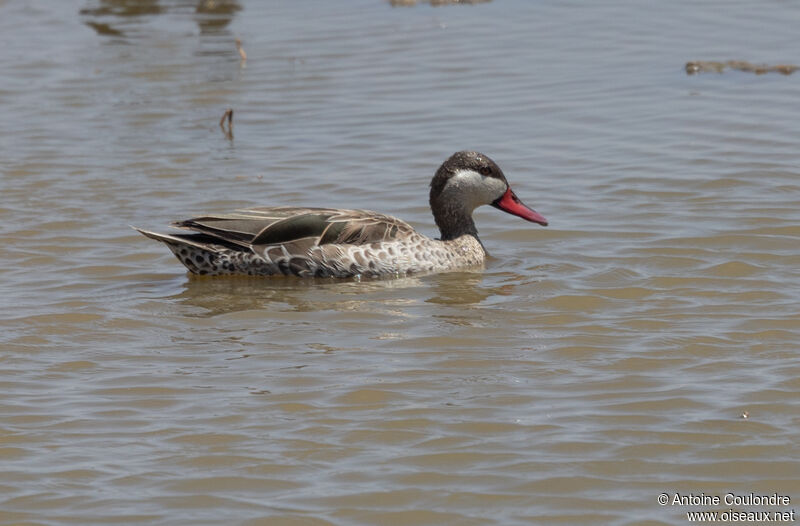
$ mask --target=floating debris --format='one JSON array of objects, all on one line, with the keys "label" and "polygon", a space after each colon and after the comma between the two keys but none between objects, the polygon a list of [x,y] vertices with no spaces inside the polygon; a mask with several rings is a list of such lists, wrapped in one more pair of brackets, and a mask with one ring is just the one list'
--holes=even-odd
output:
[{"label": "floating debris", "polygon": [[687,75],[693,75],[699,73],[722,73],[725,69],[729,69],[755,73],[757,75],[765,74],[771,72],[777,72],[784,75],[788,75],[793,73],[800,68],[798,66],[789,64],[781,64],[772,66],[764,64],[755,64],[745,61],[731,60],[726,62],[706,61],[691,61],[686,63],[685,68]]},{"label": "floating debris", "polygon": [[114,36],[124,36],[123,32],[115,28],[108,24],[90,21],[86,21],[85,24],[95,30],[99,35]]},{"label": "floating debris", "polygon": [[[228,140],[233,140],[233,109],[229,107],[225,112],[220,120],[219,125]],[[225,124],[227,120],[227,129]]]},{"label": "floating debris", "polygon": [[749,412],[745,411],[740,416],[740,418],[744,419],[748,419],[749,417]]},{"label": "floating debris", "polygon": [[[195,11],[195,18],[200,28],[202,33],[218,33],[224,28],[228,26],[233,19],[235,13],[242,9],[237,0],[200,0],[197,4]],[[136,3],[129,0],[125,3]]]},{"label": "floating debris", "polygon": [[231,14],[242,9],[237,0],[201,0],[196,7],[196,12],[199,13]]}]

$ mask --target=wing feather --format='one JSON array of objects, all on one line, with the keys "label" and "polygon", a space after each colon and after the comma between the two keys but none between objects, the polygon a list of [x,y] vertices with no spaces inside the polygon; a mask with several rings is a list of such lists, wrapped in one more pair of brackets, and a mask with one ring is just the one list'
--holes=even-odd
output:
[{"label": "wing feather", "polygon": [[217,238],[224,243],[231,243],[251,249],[263,255],[275,246],[281,246],[293,256],[306,254],[314,246],[333,244],[361,245],[398,239],[413,232],[411,226],[396,218],[366,210],[343,210],[323,208],[271,207],[239,210],[229,214],[203,216],[173,223],[176,227],[193,231]]}]

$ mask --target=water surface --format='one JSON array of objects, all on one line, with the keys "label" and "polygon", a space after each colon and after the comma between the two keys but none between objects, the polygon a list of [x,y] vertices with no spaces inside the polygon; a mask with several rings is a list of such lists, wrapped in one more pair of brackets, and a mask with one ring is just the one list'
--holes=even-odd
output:
[{"label": "water surface", "polygon": [[[71,1],[11,2],[0,4],[0,143],[0,306],[0,465],[0,519],[3,523],[52,524],[685,524],[687,511],[714,508],[658,505],[659,493],[788,494],[791,507],[752,507],[760,512],[786,510],[799,503],[800,335],[800,174],[797,161],[799,75],[727,73],[686,76],[686,60],[800,63],[800,8],[789,3],[606,2],[601,4],[499,0],[472,5],[395,7],[379,0],[320,2]],[[441,161],[460,149],[478,149],[498,161],[520,197],[552,221],[547,230],[488,208],[476,212],[477,227],[493,257],[483,271],[362,282],[191,278],[167,250],[128,227],[159,228],[176,218],[245,206],[296,205],[366,208],[397,215],[431,236],[436,234],[427,204],[427,184]],[[235,109],[232,138],[217,127],[226,108]],[[234,44],[238,36],[248,59],[243,61]]]}]

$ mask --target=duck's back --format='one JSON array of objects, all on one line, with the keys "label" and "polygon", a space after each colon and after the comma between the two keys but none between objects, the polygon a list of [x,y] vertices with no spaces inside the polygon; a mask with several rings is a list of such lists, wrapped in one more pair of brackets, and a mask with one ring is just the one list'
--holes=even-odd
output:
[{"label": "duck's back", "polygon": [[408,224],[396,218],[365,210],[347,210],[320,208],[269,207],[240,210],[229,214],[204,216],[174,223],[175,227],[188,229],[217,237],[224,241],[256,247],[289,244],[295,242],[309,242],[315,245],[336,244],[359,244],[387,241],[410,235],[414,231]]}]

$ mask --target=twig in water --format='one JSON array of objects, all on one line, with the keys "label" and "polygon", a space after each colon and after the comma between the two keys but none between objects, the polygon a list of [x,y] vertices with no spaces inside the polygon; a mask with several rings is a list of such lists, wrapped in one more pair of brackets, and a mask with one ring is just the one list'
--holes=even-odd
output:
[{"label": "twig in water", "polygon": [[237,37],[235,41],[237,50],[241,58],[241,62],[246,62],[247,58],[246,52],[244,50],[242,46],[241,39]]},{"label": "twig in water", "polygon": [[[225,134],[227,139],[233,139],[233,109],[229,107],[225,112],[222,117],[219,124],[220,127]],[[227,128],[226,130],[225,123],[227,119]]]},{"label": "twig in water", "polygon": [[772,72],[777,72],[785,75],[789,75],[800,69],[798,66],[791,64],[780,64],[772,66],[765,64],[754,64],[746,61],[736,60],[730,60],[726,62],[708,61],[691,61],[686,63],[685,70],[688,75],[693,75],[699,73],[709,72],[722,73],[727,69],[750,72],[760,75]]}]

